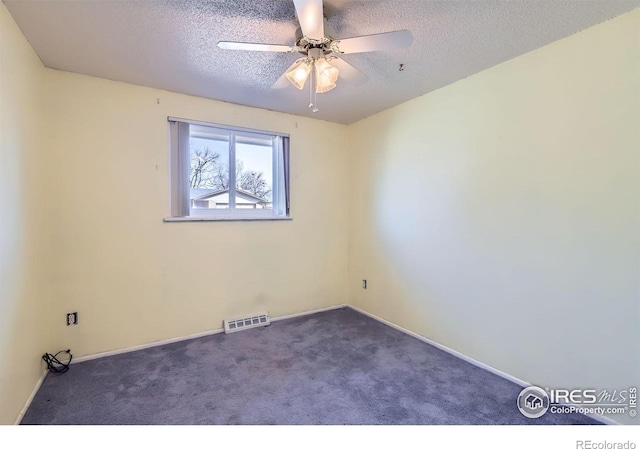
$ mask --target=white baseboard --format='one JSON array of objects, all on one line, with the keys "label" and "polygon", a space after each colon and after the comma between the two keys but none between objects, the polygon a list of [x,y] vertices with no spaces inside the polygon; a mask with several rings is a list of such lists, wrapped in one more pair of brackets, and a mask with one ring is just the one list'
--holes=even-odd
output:
[{"label": "white baseboard", "polygon": [[354,306],[347,306],[352,309],[382,323],[420,340],[457,357],[473,365],[483,369],[524,387],[530,386],[531,384],[525,381],[472,358],[423,336],[404,328]]},{"label": "white baseboard", "polygon": [[126,348],[102,352],[79,357],[72,360],[72,364],[79,363],[87,361],[115,355],[127,353],[164,345],[198,338],[217,334],[225,332],[222,328],[213,330],[181,337],[172,338]]},{"label": "white baseboard", "polygon": [[46,377],[48,371],[44,370],[41,375],[34,388],[21,411],[18,416],[14,424],[19,426],[26,413],[31,404],[39,390],[43,382]]},{"label": "white baseboard", "polygon": [[297,317],[309,315],[321,312],[324,312],[344,308],[349,306],[345,304],[336,305],[318,309],[307,311],[276,317],[271,317],[271,321],[273,322]]},{"label": "white baseboard", "polygon": [[[433,346],[446,352],[467,362],[523,387],[531,386],[532,384],[470,357],[432,340],[395,324],[352,305],[346,305],[352,309],[386,325]],[[604,424],[613,425],[620,425],[620,423],[610,418],[596,414],[585,414],[589,417]]]},{"label": "white baseboard", "polygon": [[[223,333],[225,329],[221,328],[200,333],[158,341],[141,345],[97,353],[75,358],[72,360],[72,364],[101,358],[145,349],[164,345],[178,342],[190,340],[202,337]],[[272,322],[316,313],[326,311],[347,307],[346,305],[337,305],[329,307],[302,312],[271,318]]]}]

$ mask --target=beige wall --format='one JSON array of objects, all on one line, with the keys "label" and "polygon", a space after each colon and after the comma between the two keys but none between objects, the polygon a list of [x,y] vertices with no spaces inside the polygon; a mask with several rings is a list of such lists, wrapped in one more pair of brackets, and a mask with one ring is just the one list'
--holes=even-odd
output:
[{"label": "beige wall", "polygon": [[[224,318],[264,311],[276,316],[347,303],[347,185],[346,126],[47,69],[47,162],[52,174],[48,188],[51,259],[51,317],[52,347],[71,348],[76,357],[220,328]],[[168,116],[290,133],[291,139],[291,221],[176,223],[164,223],[162,218],[168,216]],[[79,312],[79,326],[67,327],[64,320],[65,312]]]},{"label": "beige wall", "polygon": [[[640,260],[640,38],[640,9],[515,59],[357,123],[351,128],[350,195],[350,299],[352,304],[527,381],[550,387],[627,388],[640,380]],[[369,290],[359,288],[363,277],[369,279]]]},{"label": "beige wall", "polygon": [[45,309],[46,305],[44,269],[44,231],[43,216],[36,203],[42,197],[44,172],[42,163],[43,149],[44,68],[4,6],[0,1],[0,351],[3,367],[0,371],[0,424],[10,424],[14,422],[42,373],[40,357],[46,350]]}]

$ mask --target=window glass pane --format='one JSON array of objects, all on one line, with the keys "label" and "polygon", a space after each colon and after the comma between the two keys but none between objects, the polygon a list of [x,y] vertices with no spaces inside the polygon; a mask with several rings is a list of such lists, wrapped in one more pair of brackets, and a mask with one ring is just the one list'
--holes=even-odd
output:
[{"label": "window glass pane", "polygon": [[[287,162],[288,147],[283,147],[288,141],[288,136],[274,135],[268,132],[199,122],[173,121],[170,117],[171,127],[172,187],[172,216],[220,219],[248,219],[287,215]],[[188,123],[188,126],[173,126],[174,123]]]},{"label": "window glass pane", "polygon": [[197,126],[191,125],[190,130],[190,209],[229,209],[229,204],[229,134],[223,131],[203,126]]},{"label": "window glass pane", "polygon": [[273,159],[273,137],[236,135],[236,209],[272,209]]}]

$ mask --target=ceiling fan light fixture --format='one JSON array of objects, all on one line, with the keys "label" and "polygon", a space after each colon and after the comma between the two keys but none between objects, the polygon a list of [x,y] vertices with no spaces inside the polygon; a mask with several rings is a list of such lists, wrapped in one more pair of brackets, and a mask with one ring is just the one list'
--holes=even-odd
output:
[{"label": "ceiling fan light fixture", "polygon": [[338,69],[329,64],[326,58],[321,58],[315,61],[316,76],[319,80],[323,78],[330,80],[331,84],[335,84],[338,78],[339,73]]},{"label": "ceiling fan light fixture", "polygon": [[286,78],[297,88],[301,90],[304,86],[308,77],[311,72],[311,68],[309,62],[305,59],[301,59],[285,74]]},{"label": "ceiling fan light fixture", "polygon": [[335,88],[336,87],[336,83],[323,83],[318,80],[319,81],[316,86],[316,93],[325,93]]},{"label": "ceiling fan light fixture", "polygon": [[[408,48],[414,40],[410,30],[399,30],[335,40],[333,32],[325,33],[324,0],[292,0],[300,28],[300,33],[296,33],[297,38],[294,45],[271,44],[221,41],[217,44],[219,48],[230,50],[261,51],[299,53],[306,56],[296,60],[272,86],[272,88],[280,89],[288,86],[288,81],[301,91],[309,78],[309,106],[313,112],[318,112],[316,100],[318,93],[325,93],[335,88],[339,76],[348,81],[365,81],[367,77],[340,57],[344,54]],[[405,67],[401,64],[400,71]]]},{"label": "ceiling fan light fixture", "polygon": [[325,93],[331,90],[336,87],[336,83],[329,78],[325,73],[320,76],[316,76],[316,93]]}]

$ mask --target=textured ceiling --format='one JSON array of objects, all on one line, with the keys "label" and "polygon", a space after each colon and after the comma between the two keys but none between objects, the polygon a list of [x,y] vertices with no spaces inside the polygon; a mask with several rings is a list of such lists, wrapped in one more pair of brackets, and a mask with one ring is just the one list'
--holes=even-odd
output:
[{"label": "textured ceiling", "polygon": [[[291,86],[278,90],[269,88],[300,54],[231,51],[218,49],[215,44],[221,40],[294,45],[298,25],[292,0],[139,0],[135,1],[91,0],[5,1],[6,5],[34,49],[47,67],[231,102],[343,123],[351,123],[609,19],[640,5],[640,0],[545,1],[541,0],[463,1],[391,0],[327,0],[323,11],[337,39],[407,28],[413,33],[414,41],[409,49],[346,55],[342,58],[370,77],[366,83],[358,85],[339,79],[337,89],[318,95],[319,112],[315,114],[308,109],[309,90],[300,91]],[[405,70],[398,71],[399,63],[405,64]]]}]

